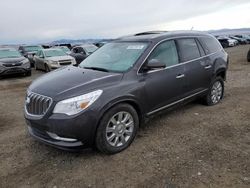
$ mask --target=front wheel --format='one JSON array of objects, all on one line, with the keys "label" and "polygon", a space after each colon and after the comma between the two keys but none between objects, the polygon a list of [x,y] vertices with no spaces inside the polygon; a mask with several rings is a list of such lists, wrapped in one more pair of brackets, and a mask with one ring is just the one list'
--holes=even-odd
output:
[{"label": "front wheel", "polygon": [[46,63],[45,65],[45,72],[50,72],[50,69],[48,65]]},{"label": "front wheel", "polygon": [[125,149],[131,144],[135,137],[139,126],[139,120],[138,115],[136,111],[131,105],[127,104],[118,104],[106,112],[102,119],[101,119],[96,135],[96,146],[98,150],[104,153],[109,154],[114,154],[120,152]]},{"label": "front wheel", "polygon": [[224,95],[224,80],[220,77],[216,77],[212,82],[210,86],[209,90],[206,96],[205,97],[205,101],[206,105],[210,106],[218,104],[222,99]]}]

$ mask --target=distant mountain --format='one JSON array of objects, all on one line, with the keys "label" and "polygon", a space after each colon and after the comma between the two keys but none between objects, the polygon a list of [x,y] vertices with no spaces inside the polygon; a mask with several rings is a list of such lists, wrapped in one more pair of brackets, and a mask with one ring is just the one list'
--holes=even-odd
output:
[{"label": "distant mountain", "polygon": [[50,43],[51,45],[62,44],[75,44],[90,43],[94,43],[104,41],[110,41],[113,39],[74,39],[76,40],[72,39],[59,39],[61,40],[57,40]]},{"label": "distant mountain", "polygon": [[230,35],[245,34],[250,35],[250,28],[242,28],[240,29],[228,29],[214,30],[206,31],[209,32],[210,34],[217,35]]}]

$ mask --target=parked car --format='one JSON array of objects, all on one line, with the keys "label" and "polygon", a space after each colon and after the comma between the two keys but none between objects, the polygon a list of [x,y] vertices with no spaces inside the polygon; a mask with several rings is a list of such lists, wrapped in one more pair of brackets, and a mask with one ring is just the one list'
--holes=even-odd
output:
[{"label": "parked car", "polygon": [[247,61],[250,62],[250,48],[247,55]]},{"label": "parked car", "polygon": [[16,49],[12,48],[0,48],[0,76],[14,74],[23,74],[27,76],[31,76],[31,68],[29,60],[21,55]]},{"label": "parked car", "polygon": [[70,55],[75,58],[77,65],[79,64],[87,57],[91,54],[98,49],[98,47],[92,44],[86,44],[84,45],[76,46],[72,48]]},{"label": "parked car", "polygon": [[245,39],[248,43],[249,45],[250,41],[250,37],[246,35],[236,35],[234,36],[238,38]]},{"label": "parked car", "polygon": [[34,61],[35,61],[34,65],[36,70],[46,70],[44,71],[49,72],[53,69],[56,69],[63,66],[70,65],[75,65],[76,63],[75,59],[72,57],[66,54],[66,53],[59,49],[42,49],[44,50],[39,50],[35,56],[34,57]]},{"label": "parked car", "polygon": [[112,154],[119,152],[127,148],[133,141],[139,128],[146,119],[151,117],[161,111],[197,98],[202,98],[207,105],[216,105],[222,100],[224,92],[224,85],[228,64],[228,55],[217,40],[211,35],[200,32],[190,31],[182,32],[169,32],[158,34],[140,34],[118,39],[105,45],[83,61],[78,67],[70,66],[40,77],[31,84],[27,91],[25,110],[25,116],[30,134],[37,140],[58,148],[72,150],[95,145],[101,152]]},{"label": "parked car", "polygon": [[56,49],[60,49],[67,54],[70,54],[71,53],[69,48],[66,46],[54,46],[51,48]]},{"label": "parked car", "polygon": [[105,45],[106,44],[108,43],[104,41],[100,42],[97,42],[93,44],[99,48]]},{"label": "parked car", "polygon": [[223,48],[232,47],[236,45],[236,44],[235,40],[226,38],[217,38],[218,40],[221,44]]},{"label": "parked car", "polygon": [[43,47],[39,45],[25,45],[23,46],[19,46],[19,49],[18,49],[21,54],[25,57],[29,59],[30,62],[32,67],[34,66],[34,62],[33,58],[36,53],[40,50],[44,48]]},{"label": "parked car", "polygon": [[239,43],[240,44],[248,44],[248,41],[246,39],[240,38],[234,36],[230,36],[229,38],[237,40]]}]

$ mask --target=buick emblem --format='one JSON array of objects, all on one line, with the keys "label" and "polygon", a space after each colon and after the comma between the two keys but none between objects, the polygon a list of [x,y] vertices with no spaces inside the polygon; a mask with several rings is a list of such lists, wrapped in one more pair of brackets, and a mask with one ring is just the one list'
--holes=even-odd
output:
[{"label": "buick emblem", "polygon": [[27,97],[25,102],[27,103],[25,104],[29,104],[30,103],[30,99],[31,98]]},{"label": "buick emblem", "polygon": [[12,66],[15,66],[15,63],[12,63]]}]

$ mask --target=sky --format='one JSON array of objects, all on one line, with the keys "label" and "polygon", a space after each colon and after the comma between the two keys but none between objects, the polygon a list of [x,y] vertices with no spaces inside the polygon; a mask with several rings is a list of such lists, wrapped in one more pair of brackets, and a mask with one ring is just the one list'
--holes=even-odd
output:
[{"label": "sky", "polygon": [[134,33],[153,30],[188,30],[192,29],[205,31],[226,28],[250,28],[250,0],[244,0],[176,0],[172,1],[168,0],[89,0],[91,1],[80,0],[0,0],[0,44],[29,43],[47,42],[60,39],[108,38],[113,38]]}]

